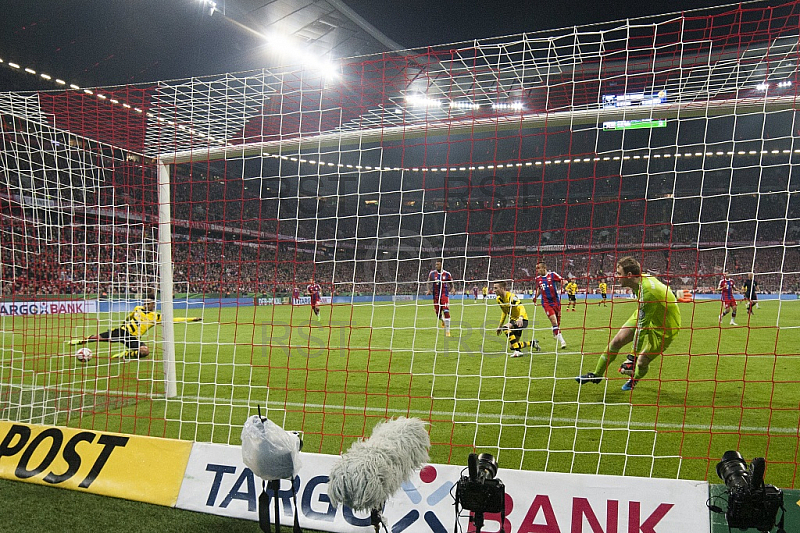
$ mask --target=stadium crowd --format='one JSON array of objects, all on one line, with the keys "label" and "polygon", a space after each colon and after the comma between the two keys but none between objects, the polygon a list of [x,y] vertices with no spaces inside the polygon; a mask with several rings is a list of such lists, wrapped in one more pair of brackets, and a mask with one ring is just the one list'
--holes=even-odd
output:
[{"label": "stadium crowd", "polygon": [[[429,258],[395,257],[375,260],[375,249],[357,250],[341,248],[330,254],[281,242],[246,242],[177,234],[172,246],[175,292],[229,295],[253,294],[286,295],[296,286],[303,287],[313,275],[326,292],[340,295],[401,294],[424,294],[428,274],[437,255],[431,250]],[[144,237],[141,229],[126,227],[112,231],[106,226],[66,226],[59,229],[57,241],[51,230],[5,217],[0,242],[3,250],[2,295],[113,294],[142,291],[142,286],[152,285],[157,268],[155,241]],[[644,267],[668,281],[675,287],[711,293],[724,269],[741,277],[751,270],[757,273],[761,290],[765,292],[800,292],[800,250],[780,246],[751,247],[732,250],[713,246],[701,250],[666,246],[655,242],[654,249],[638,250]],[[453,288],[457,292],[468,292],[476,285],[480,287],[495,279],[515,280],[517,292],[532,289],[533,267],[538,257],[545,257],[551,269],[576,280],[581,291],[593,292],[600,278],[613,278],[614,249],[589,253],[579,250],[520,250],[499,246],[497,250],[444,251],[445,265],[456,281]]]},{"label": "stadium crowd", "polygon": [[[800,226],[786,218],[786,199],[782,195],[737,196],[737,221],[700,223],[697,215],[687,216],[670,202],[600,198],[591,201],[519,208],[511,198],[450,209],[435,196],[428,204],[401,206],[402,219],[391,205],[386,215],[374,204],[362,205],[358,194],[330,202],[317,198],[276,198],[263,187],[251,192],[247,180],[222,180],[210,170],[200,176],[178,169],[173,185],[173,254],[175,293],[228,294],[287,294],[314,276],[328,294],[418,294],[426,291],[426,278],[436,256],[445,256],[445,265],[456,281],[454,291],[461,292],[496,279],[516,280],[515,290],[531,290],[535,260],[545,257],[551,269],[577,281],[581,291],[593,291],[599,279],[612,277],[617,254],[636,254],[644,267],[679,288],[701,292],[712,291],[723,268],[738,277],[754,270],[762,292],[800,292],[800,250],[784,241],[800,238]],[[152,198],[144,198],[143,187],[99,187],[95,213],[73,214],[28,206],[12,200],[14,191],[0,187],[0,259],[2,263],[2,295],[107,294],[138,292],[143,285],[152,285],[157,267],[156,222]],[[108,205],[129,218],[111,220]],[[684,216],[687,222],[666,223]],[[131,172],[131,180],[143,179]]]}]

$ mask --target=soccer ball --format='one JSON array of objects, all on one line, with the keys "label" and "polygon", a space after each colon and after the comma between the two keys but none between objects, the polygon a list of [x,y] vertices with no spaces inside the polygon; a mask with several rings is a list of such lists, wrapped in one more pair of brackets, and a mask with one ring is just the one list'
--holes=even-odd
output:
[{"label": "soccer ball", "polygon": [[88,348],[84,347],[78,350],[75,354],[75,356],[78,360],[78,361],[86,363],[86,362],[90,361],[93,355],[92,350]]}]

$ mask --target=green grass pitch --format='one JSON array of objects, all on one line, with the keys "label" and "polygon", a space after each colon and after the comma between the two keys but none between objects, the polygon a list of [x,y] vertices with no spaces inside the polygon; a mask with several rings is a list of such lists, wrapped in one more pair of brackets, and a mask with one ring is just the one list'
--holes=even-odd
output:
[{"label": "green grass pitch", "polygon": [[[64,340],[115,325],[122,315],[0,318],[3,354],[0,364],[0,412],[7,418],[195,440],[238,444],[241,423],[261,405],[278,424],[304,432],[305,451],[338,454],[385,416],[416,416],[430,422],[433,461],[463,464],[472,448],[496,454],[501,467],[555,471],[704,479],[716,477],[713,468],[725,450],[737,449],[747,458],[766,456],[769,482],[784,487],[796,486],[800,389],[800,302],[763,301],[751,319],[740,305],[737,326],[718,325],[719,301],[709,299],[680,305],[684,329],[665,355],[652,363],[650,372],[632,393],[619,390],[626,379],[615,371],[625,354],[621,354],[602,383],[579,386],[573,377],[593,369],[599,353],[632,311],[634,303],[618,298],[609,307],[580,303],[575,312],[563,312],[562,328],[569,347],[558,351],[540,307],[524,337],[529,341],[533,331],[544,351],[509,359],[503,338],[493,334],[501,313],[493,301],[451,301],[452,337],[438,327],[430,301],[322,306],[322,322],[311,321],[309,305],[194,309],[175,313],[204,316],[201,324],[175,324],[179,396],[164,400],[160,349],[144,361],[111,360],[119,345],[92,346],[96,355],[87,365],[78,362]],[[152,332],[144,339],[153,347],[161,340]]]}]

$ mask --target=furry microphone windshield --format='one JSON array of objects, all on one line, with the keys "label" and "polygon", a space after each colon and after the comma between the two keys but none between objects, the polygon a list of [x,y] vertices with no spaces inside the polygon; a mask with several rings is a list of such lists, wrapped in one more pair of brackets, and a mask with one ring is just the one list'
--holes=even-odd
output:
[{"label": "furry microphone windshield", "polygon": [[430,439],[425,427],[425,423],[421,419],[401,417],[397,419],[378,423],[373,430],[371,438],[354,442],[351,447],[337,462],[330,471],[328,493],[333,505],[338,507],[339,503],[343,503],[355,511],[380,510],[384,504],[401,486],[411,475],[414,470],[419,468],[429,460]]}]

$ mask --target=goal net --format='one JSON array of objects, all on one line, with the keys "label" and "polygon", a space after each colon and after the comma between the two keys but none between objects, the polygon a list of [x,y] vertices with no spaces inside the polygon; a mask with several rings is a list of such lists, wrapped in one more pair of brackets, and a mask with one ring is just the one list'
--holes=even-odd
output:
[{"label": "goal net", "polygon": [[[237,444],[241,425],[258,404],[281,426],[303,432],[307,451],[338,454],[385,417],[416,416],[430,423],[433,461],[463,464],[472,449],[494,453],[504,468],[707,479],[725,449],[767,458],[771,484],[795,487],[798,455],[797,363],[800,317],[796,296],[800,279],[796,86],[800,4],[752,5],[486,40],[340,61],[335,75],[297,66],[135,86],[0,96],[3,170],[0,192],[2,283],[0,417]],[[577,384],[575,377],[594,371],[609,342],[637,309],[636,297],[616,276],[616,261],[629,255],[677,294],[682,329],[633,390],[622,390],[629,377],[616,372],[631,348],[624,347],[600,383]],[[163,321],[137,339],[150,353],[115,357],[125,344],[91,341],[94,358],[81,363],[71,342],[116,328],[156,290]],[[573,299],[563,294],[557,333],[535,292],[538,263],[575,286]],[[529,323],[516,347],[502,332],[495,283],[501,281],[523,304]],[[737,305],[724,314],[719,288],[724,272],[734,282]],[[448,281],[449,307],[433,299],[439,275]],[[746,303],[739,291],[751,274],[757,286]]]},{"label": "goal net", "polygon": [[[0,324],[2,359],[0,386],[0,417],[37,423],[67,423],[86,415],[105,414],[136,402],[137,397],[163,393],[163,379],[151,379],[152,368],[134,369],[108,357],[118,352],[87,345],[97,357],[91,365],[75,366],[74,349],[65,343],[116,328],[122,317],[157,285],[158,275],[150,207],[156,204],[156,196],[147,185],[140,156],[106,142],[108,136],[97,129],[103,119],[92,122],[85,114],[64,117],[69,123],[84,122],[84,130],[54,123],[53,117],[65,106],[83,103],[83,97],[67,94],[35,95],[0,95],[0,125],[2,129],[2,183],[0,187],[0,258],[2,265]],[[91,115],[89,106],[81,112]]]}]

